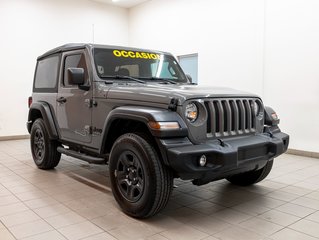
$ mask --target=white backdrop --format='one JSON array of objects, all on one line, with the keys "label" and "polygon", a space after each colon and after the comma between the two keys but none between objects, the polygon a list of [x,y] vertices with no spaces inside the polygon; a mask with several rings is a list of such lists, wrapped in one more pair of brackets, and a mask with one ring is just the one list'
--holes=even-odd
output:
[{"label": "white backdrop", "polygon": [[319,152],[319,13],[319,0],[170,0],[154,0],[130,9],[129,14],[129,43],[133,46],[167,50],[177,55],[198,53],[199,63],[199,83],[204,85],[221,86],[226,86],[257,93],[262,96],[265,104],[273,107],[278,113],[281,119],[281,129],[291,135],[290,148],[308,151]]},{"label": "white backdrop", "polygon": [[0,0],[0,27],[1,31],[0,58],[1,73],[0,136],[26,135],[25,123],[27,116],[27,99],[30,94],[36,57],[49,49],[68,42],[93,42],[93,25],[95,43],[125,45],[169,51],[176,55],[198,53],[199,63],[199,83],[203,85],[226,86],[256,93],[262,96],[265,104],[275,108],[281,119],[281,128],[292,136],[290,148],[309,151],[319,152],[319,84],[319,6],[319,0],[152,0],[128,10],[85,0],[47,0]]},{"label": "white backdrop", "polygon": [[32,92],[32,86],[36,57],[51,49],[63,44],[73,42],[93,42],[93,23],[94,25],[94,41],[97,43],[103,43],[124,45],[128,45],[128,30],[127,9],[114,7],[100,3],[97,3],[85,0],[11,0],[0,0],[0,47],[1,85],[0,90],[1,94],[0,111],[0,136],[5,136],[22,135],[27,134],[26,128],[27,114],[28,110],[27,105],[27,100]]}]

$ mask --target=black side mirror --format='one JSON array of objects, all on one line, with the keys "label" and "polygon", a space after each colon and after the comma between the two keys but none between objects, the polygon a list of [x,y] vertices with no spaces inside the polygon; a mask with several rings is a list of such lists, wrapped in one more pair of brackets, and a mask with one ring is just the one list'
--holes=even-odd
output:
[{"label": "black side mirror", "polygon": [[68,68],[67,73],[68,71],[68,79],[70,84],[75,85],[82,85],[84,84],[85,78],[84,69],[82,68]]},{"label": "black side mirror", "polygon": [[192,78],[190,74],[186,74],[186,76],[188,80],[191,84],[197,84],[192,82]]},{"label": "black side mirror", "polygon": [[73,85],[78,85],[79,89],[87,91],[90,89],[90,86],[84,85],[85,81],[85,76],[84,69],[82,68],[68,68],[68,75],[69,83]]}]

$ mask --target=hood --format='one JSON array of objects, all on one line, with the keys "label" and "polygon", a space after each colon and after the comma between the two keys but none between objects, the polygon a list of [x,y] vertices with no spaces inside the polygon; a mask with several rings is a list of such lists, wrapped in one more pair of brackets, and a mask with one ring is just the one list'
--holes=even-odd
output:
[{"label": "hood", "polygon": [[108,92],[107,98],[112,99],[116,99],[138,101],[160,103],[164,104],[168,104],[172,98],[178,98],[178,105],[182,105],[184,101],[191,99],[215,98],[228,97],[259,97],[253,94],[236,90],[230,88],[212,87],[201,86],[193,85],[175,85],[169,84],[165,85],[161,84],[131,84],[127,85],[119,85],[111,87]]}]

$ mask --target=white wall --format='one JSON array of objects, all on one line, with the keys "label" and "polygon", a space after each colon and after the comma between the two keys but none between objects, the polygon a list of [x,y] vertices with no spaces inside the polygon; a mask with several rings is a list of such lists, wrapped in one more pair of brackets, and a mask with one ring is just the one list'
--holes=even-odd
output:
[{"label": "white wall", "polygon": [[141,47],[169,51],[176,55],[180,55],[194,53],[198,53],[199,61],[199,83],[204,85],[225,86],[255,92],[261,95],[262,91],[262,54],[264,22],[264,7],[263,0],[184,0],[154,0],[140,5],[129,10],[129,42],[131,46]]},{"label": "white wall", "polygon": [[310,151],[319,152],[319,48],[319,0],[267,0],[266,5],[266,32],[265,71],[265,101],[276,108],[281,117],[281,127],[291,135],[291,143],[290,148]]},{"label": "white wall", "polygon": [[93,42],[93,29],[92,25],[94,24],[94,43],[103,43],[124,45],[128,45],[128,21],[127,10],[122,8],[113,7],[109,5],[83,0],[70,0],[66,1],[60,0],[1,0],[0,3],[0,57],[1,75],[0,80],[1,84],[0,91],[1,95],[0,108],[0,136],[22,135],[27,134],[26,128],[27,114],[27,98],[31,95],[34,70],[37,56],[41,55],[46,51],[63,44],[73,42]]},{"label": "white wall", "polygon": [[152,0],[129,10],[129,43],[133,46],[165,50],[169,51],[176,55],[194,53],[198,52],[199,60],[199,83],[212,86],[219,85],[255,92],[263,97],[265,105],[272,106],[278,113],[281,119],[281,129],[291,135],[290,148],[308,151],[319,152],[319,87],[319,0],[171,0]]},{"label": "white wall", "polygon": [[84,0],[52,0],[48,1],[38,0],[0,0],[0,29],[1,33],[0,50],[1,81],[0,124],[0,136],[5,136],[26,134],[25,123],[27,116],[27,98],[30,94],[36,57],[49,49],[68,42],[93,42],[92,24],[95,25],[94,41],[98,43],[124,45],[170,51],[176,55],[199,53],[199,82],[204,85],[225,86],[254,92],[262,96],[265,104],[275,107],[281,118],[281,128],[292,136],[290,148],[302,150],[319,152],[319,84],[319,0],[154,0],[137,6],[129,10],[122,9]]}]

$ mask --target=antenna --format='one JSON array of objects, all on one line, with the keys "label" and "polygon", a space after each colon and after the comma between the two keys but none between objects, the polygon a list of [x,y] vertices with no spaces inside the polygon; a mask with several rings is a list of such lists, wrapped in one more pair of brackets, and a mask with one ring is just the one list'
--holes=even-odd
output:
[{"label": "antenna", "polygon": [[95,31],[94,27],[95,27],[93,23],[92,25],[92,42],[94,45],[94,34],[95,36],[94,29]]}]

